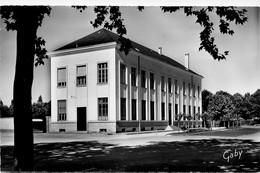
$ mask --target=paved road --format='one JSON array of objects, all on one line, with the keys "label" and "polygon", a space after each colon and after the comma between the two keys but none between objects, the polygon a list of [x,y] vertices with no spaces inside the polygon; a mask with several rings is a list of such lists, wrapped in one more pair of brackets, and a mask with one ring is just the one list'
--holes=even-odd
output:
[{"label": "paved road", "polygon": [[[260,140],[260,126],[246,126],[242,129],[248,128],[252,129],[256,129],[255,133],[242,133],[235,136],[227,136],[219,135],[220,133],[206,133],[195,135],[175,135],[171,136],[170,133],[177,133],[172,131],[164,132],[153,133],[135,134],[130,135],[126,133],[110,135],[104,134],[99,134],[77,133],[34,133],[34,144],[41,143],[50,143],[61,142],[84,141],[90,141],[105,142],[111,144],[115,144],[119,146],[126,146],[147,145],[154,141],[160,141],[164,142],[177,141],[182,141],[190,139],[208,139],[215,138],[240,139],[250,139],[259,142]],[[13,132],[5,132],[1,131],[1,142],[0,146],[10,146],[14,145],[14,136]]]},{"label": "paved road", "polygon": [[[260,171],[259,163],[260,149],[260,127],[243,127],[238,129],[228,130],[223,133],[223,131],[204,133],[199,135],[177,134],[173,134],[169,132],[138,134],[129,135],[125,134],[107,135],[103,134],[71,133],[60,133],[50,134],[34,133],[35,147],[35,171],[103,171],[107,172],[120,171],[124,172],[127,171],[133,172],[140,171],[151,171],[155,172],[160,171],[189,171],[201,172],[205,171],[222,172],[224,171],[229,172],[244,172],[250,171],[255,172]],[[1,156],[2,160],[1,171],[12,171],[13,159],[12,161],[13,145],[13,133],[7,132],[1,132]],[[241,152],[241,157],[235,157],[237,152]],[[230,160],[227,161],[228,156]],[[230,134],[225,136],[224,134]]]}]

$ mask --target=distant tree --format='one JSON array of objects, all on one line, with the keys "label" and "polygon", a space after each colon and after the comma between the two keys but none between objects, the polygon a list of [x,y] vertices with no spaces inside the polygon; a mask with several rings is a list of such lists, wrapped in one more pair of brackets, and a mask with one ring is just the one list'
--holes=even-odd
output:
[{"label": "distant tree", "polygon": [[210,91],[204,89],[202,92],[202,112],[207,112],[208,110],[208,106],[210,97],[213,95]]},{"label": "distant tree", "polygon": [[201,115],[202,121],[202,123],[203,127],[210,128],[211,126],[210,121],[211,123],[212,117],[209,113],[205,112]]},{"label": "distant tree", "polygon": [[10,110],[8,106],[3,104],[2,100],[0,100],[0,118],[5,117],[12,117],[11,111]]},{"label": "distant tree", "polygon": [[216,94],[211,97],[209,102],[208,109],[209,115],[210,113],[213,117],[213,120],[220,120],[227,121],[228,123],[228,128],[230,125],[230,120],[234,119],[234,108],[233,99],[232,95],[226,92],[222,91],[218,91]]},{"label": "distant tree", "polygon": [[256,92],[251,95],[250,100],[249,100],[252,106],[252,108],[251,117],[255,117],[260,118],[260,90],[259,88]]},{"label": "distant tree", "polygon": [[41,94],[38,98],[37,102],[40,103],[42,103],[43,102]]}]

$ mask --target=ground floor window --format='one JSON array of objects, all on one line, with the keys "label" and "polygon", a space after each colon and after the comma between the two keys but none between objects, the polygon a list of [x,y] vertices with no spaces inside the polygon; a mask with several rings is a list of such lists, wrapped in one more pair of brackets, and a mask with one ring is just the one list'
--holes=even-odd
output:
[{"label": "ground floor window", "polygon": [[186,105],[183,105],[183,111],[184,117],[183,115],[183,120],[186,120]]},{"label": "ground floor window", "polygon": [[178,104],[175,104],[175,120],[178,120],[178,116],[177,118],[178,112]]},{"label": "ground floor window", "polygon": [[126,98],[121,98],[121,120],[126,120]]},{"label": "ground floor window", "polygon": [[58,100],[58,121],[66,121],[67,120],[66,111],[66,100]]},{"label": "ground floor window", "polygon": [[137,112],[136,105],[137,107],[136,103],[136,99],[132,99],[132,120],[136,120],[136,114]]},{"label": "ground floor window", "polygon": [[142,120],[146,120],[146,101],[144,100],[142,100],[142,108],[141,106],[142,114]]},{"label": "ground floor window", "polygon": [[108,98],[104,97],[106,98],[98,98],[98,120],[104,121],[102,120],[108,120]]},{"label": "ground floor window", "polygon": [[161,119],[164,120],[165,120],[165,103],[163,101],[161,104]]},{"label": "ground floor window", "polygon": [[154,101],[151,101],[150,104],[150,115],[151,117],[150,116],[151,120],[154,120]]}]

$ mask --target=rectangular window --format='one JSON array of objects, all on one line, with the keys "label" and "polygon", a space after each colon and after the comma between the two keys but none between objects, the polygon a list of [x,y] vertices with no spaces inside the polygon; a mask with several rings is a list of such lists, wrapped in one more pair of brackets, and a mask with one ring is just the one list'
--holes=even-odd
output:
[{"label": "rectangular window", "polygon": [[161,116],[162,120],[165,120],[165,103],[163,101],[161,104]]},{"label": "rectangular window", "polygon": [[175,94],[178,94],[178,82],[179,81],[175,80]]},{"label": "rectangular window", "polygon": [[126,120],[126,98],[121,98],[121,120]]},{"label": "rectangular window", "polygon": [[58,121],[66,121],[67,120],[66,113],[66,100],[58,100]]},{"label": "rectangular window", "polygon": [[108,81],[108,64],[106,63],[99,63],[98,65],[97,63],[98,71],[98,83],[107,83]]},{"label": "rectangular window", "polygon": [[[186,114],[186,105],[183,105],[183,114]],[[183,120],[186,120],[186,116],[185,117],[184,115]]]},{"label": "rectangular window", "polygon": [[171,90],[171,78],[168,78],[168,89],[169,93],[173,92]]},{"label": "rectangular window", "polygon": [[132,67],[131,70],[131,84],[132,86],[136,86],[136,68]]},{"label": "rectangular window", "polygon": [[154,73],[150,73],[150,89],[154,89]]},{"label": "rectangular window", "polygon": [[[200,107],[198,107],[198,112],[200,115]],[[199,115],[198,120],[200,120],[200,116]]]},{"label": "rectangular window", "polygon": [[81,65],[83,66],[77,66],[77,73],[76,82],[76,86],[86,86],[86,65]]},{"label": "rectangular window", "polygon": [[154,101],[150,101],[150,108],[151,120],[154,120]]},{"label": "rectangular window", "polygon": [[126,84],[126,66],[124,64],[120,64],[120,81],[122,84]]},{"label": "rectangular window", "polygon": [[66,87],[66,68],[58,68],[57,71],[57,86],[60,87]]},{"label": "rectangular window", "polygon": [[146,80],[145,71],[143,70],[141,70],[141,87],[144,88],[146,87]]},{"label": "rectangular window", "polygon": [[137,108],[135,107],[137,107],[136,103],[136,99],[132,99],[132,120],[136,120]]},{"label": "rectangular window", "polygon": [[194,119],[195,121],[196,110],[196,106],[193,106],[193,111]]},{"label": "rectangular window", "polygon": [[165,91],[165,83],[164,76],[161,76],[161,91]]},{"label": "rectangular window", "polygon": [[178,111],[178,104],[175,104],[175,120],[179,120],[177,119]]},{"label": "rectangular window", "polygon": [[141,106],[142,114],[142,120],[146,120],[146,101],[144,100],[142,100],[142,108]]},{"label": "rectangular window", "polygon": [[189,104],[189,115],[191,115],[191,106]]},{"label": "rectangular window", "polygon": [[200,86],[198,86],[198,98],[200,98]]},{"label": "rectangular window", "polygon": [[169,112],[169,116],[168,114],[169,120],[170,125],[171,124],[172,112],[172,105],[173,104],[169,103],[169,109],[168,107]]},{"label": "rectangular window", "polygon": [[188,91],[189,89],[188,93],[189,91],[188,95],[191,96],[191,84],[189,82],[188,87]]},{"label": "rectangular window", "polygon": [[193,85],[193,96],[194,98],[196,93],[195,92],[195,85]]},{"label": "rectangular window", "polygon": [[186,93],[186,89],[185,82],[183,82],[183,94],[185,97]]},{"label": "rectangular window", "polygon": [[99,121],[108,120],[108,98],[106,97],[104,98],[98,98],[98,119]]}]

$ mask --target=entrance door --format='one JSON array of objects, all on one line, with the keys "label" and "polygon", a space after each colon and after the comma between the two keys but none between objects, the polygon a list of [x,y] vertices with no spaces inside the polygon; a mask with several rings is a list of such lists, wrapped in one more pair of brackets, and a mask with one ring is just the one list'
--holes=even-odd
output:
[{"label": "entrance door", "polygon": [[172,113],[171,103],[169,103],[169,115],[168,113],[169,117],[169,125],[172,125],[172,120],[171,111]]},{"label": "entrance door", "polygon": [[87,130],[86,125],[86,107],[78,107],[77,110],[77,131],[85,131]]}]

